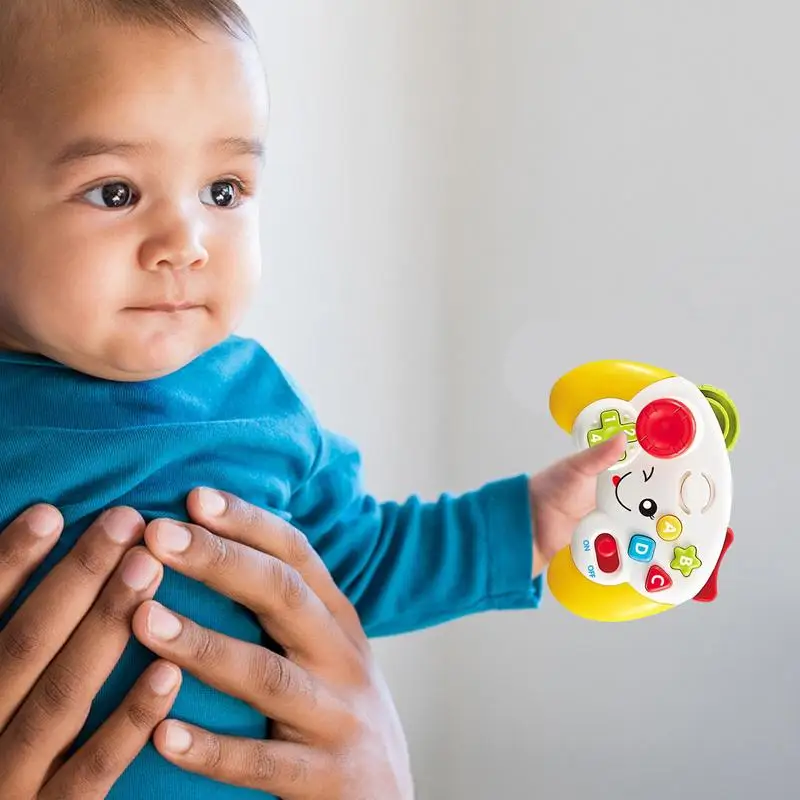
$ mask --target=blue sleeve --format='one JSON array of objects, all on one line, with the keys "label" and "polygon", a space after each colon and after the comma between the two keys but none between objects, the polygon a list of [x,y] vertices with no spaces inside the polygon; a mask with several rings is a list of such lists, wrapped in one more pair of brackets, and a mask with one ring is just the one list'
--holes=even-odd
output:
[{"label": "blue sleeve", "polygon": [[424,502],[414,495],[403,502],[378,502],[363,489],[360,453],[347,439],[316,427],[316,457],[310,472],[294,494],[289,508],[294,522],[321,554],[338,585],[356,607],[367,634],[372,637],[394,635],[418,630],[461,617],[489,610],[537,608],[541,602],[542,578],[531,579],[532,533],[528,478],[522,475],[490,483],[477,490],[458,496],[443,494],[434,502]]}]

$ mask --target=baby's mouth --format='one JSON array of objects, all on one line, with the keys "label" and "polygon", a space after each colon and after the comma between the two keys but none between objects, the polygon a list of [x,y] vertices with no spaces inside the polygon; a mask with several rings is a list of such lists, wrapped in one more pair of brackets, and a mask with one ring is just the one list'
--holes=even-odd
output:
[{"label": "baby's mouth", "polygon": [[200,304],[188,302],[182,303],[159,303],[143,306],[138,306],[130,307],[131,310],[150,312],[175,313],[204,307]]}]

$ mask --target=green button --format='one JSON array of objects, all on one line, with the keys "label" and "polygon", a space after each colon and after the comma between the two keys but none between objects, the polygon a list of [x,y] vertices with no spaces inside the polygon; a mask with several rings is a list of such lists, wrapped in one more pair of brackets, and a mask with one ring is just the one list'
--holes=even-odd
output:
[{"label": "green button", "polygon": [[672,569],[680,571],[684,577],[688,578],[694,570],[703,565],[697,555],[697,547],[693,545],[685,548],[676,547],[674,551],[674,557],[670,565]]},{"label": "green button", "polygon": [[[635,423],[622,423],[619,412],[613,409],[602,411],[600,417],[600,427],[590,430],[587,435],[587,442],[590,447],[595,446],[612,438],[620,432],[625,432],[628,445],[632,444],[637,441],[636,436]],[[627,458],[627,449],[619,460],[621,462]]]}]

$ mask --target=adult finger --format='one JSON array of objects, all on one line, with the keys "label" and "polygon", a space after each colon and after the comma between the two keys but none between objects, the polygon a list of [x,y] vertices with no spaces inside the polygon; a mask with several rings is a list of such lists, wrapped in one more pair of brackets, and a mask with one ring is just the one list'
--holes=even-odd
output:
[{"label": "adult finger", "polygon": [[0,633],[0,673],[3,677],[3,690],[0,694],[0,731],[4,728],[23,699],[90,609],[110,576],[132,544],[142,537],[145,525],[141,516],[133,509],[118,507],[100,516],[81,537],[69,553],[53,568],[25,601]]},{"label": "adult finger", "polygon": [[105,797],[123,772],[150,739],[157,725],[164,720],[172,707],[181,682],[181,671],[175,666],[163,661],[158,661],[148,667],[120,705],[83,746],[59,769],[38,796],[38,800],[99,800]]},{"label": "adult finger", "polygon": [[192,519],[212,532],[233,541],[239,542],[271,555],[295,569],[313,592],[354,639],[359,640],[363,638],[363,631],[355,609],[336,584],[331,574],[304,534],[288,522],[231,494],[207,488],[201,488],[190,493],[187,503],[187,509]]},{"label": "adult finger", "polygon": [[59,654],[47,668],[5,730],[0,737],[0,769],[8,773],[12,764],[18,781],[29,781],[21,788],[29,790],[40,786],[54,756],[64,750],[79,732],[94,698],[120,658],[130,638],[130,621],[135,610],[144,600],[154,595],[163,575],[163,567],[145,548],[139,547],[126,554],[119,571],[105,588],[97,601]]},{"label": "adult finger", "polygon": [[323,737],[335,736],[347,714],[341,700],[332,695],[329,689],[301,666],[264,647],[244,642],[205,628],[182,616],[174,613],[155,601],[149,601],[136,610],[132,624],[134,635],[148,649],[194,675],[200,680],[226,694],[242,700],[269,718],[289,724],[301,731]]},{"label": "adult finger", "polygon": [[247,545],[215,535],[196,525],[186,525],[168,520],[157,520],[149,525],[145,534],[145,541],[152,552],[172,568],[245,606],[256,614],[265,630],[288,651],[302,659],[324,661],[330,657],[338,657],[344,648],[352,649],[352,644],[332,617],[330,612],[305,581],[299,572],[279,559]]},{"label": "adult finger", "polygon": [[0,535],[0,615],[5,611],[35,570],[42,562],[55,543],[63,528],[63,518],[58,510],[49,505],[38,505],[30,508],[17,517]]},{"label": "adult finger", "polygon": [[217,735],[197,727],[170,720],[159,725],[154,734],[154,746],[165,758],[184,770],[209,777],[227,784],[257,790],[289,800],[305,800],[312,797],[338,798],[344,796],[339,788],[332,784],[336,771],[335,757],[323,750],[296,743],[247,739]]}]

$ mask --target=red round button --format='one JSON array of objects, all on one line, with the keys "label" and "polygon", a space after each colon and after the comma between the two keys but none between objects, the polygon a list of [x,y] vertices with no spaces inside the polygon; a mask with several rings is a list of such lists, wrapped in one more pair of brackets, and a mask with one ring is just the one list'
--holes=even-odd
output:
[{"label": "red round button", "polygon": [[638,415],[636,426],[637,441],[644,451],[655,457],[665,459],[677,457],[683,453],[691,446],[696,434],[696,423],[691,411],[680,401],[670,398],[663,398],[650,402]]}]

